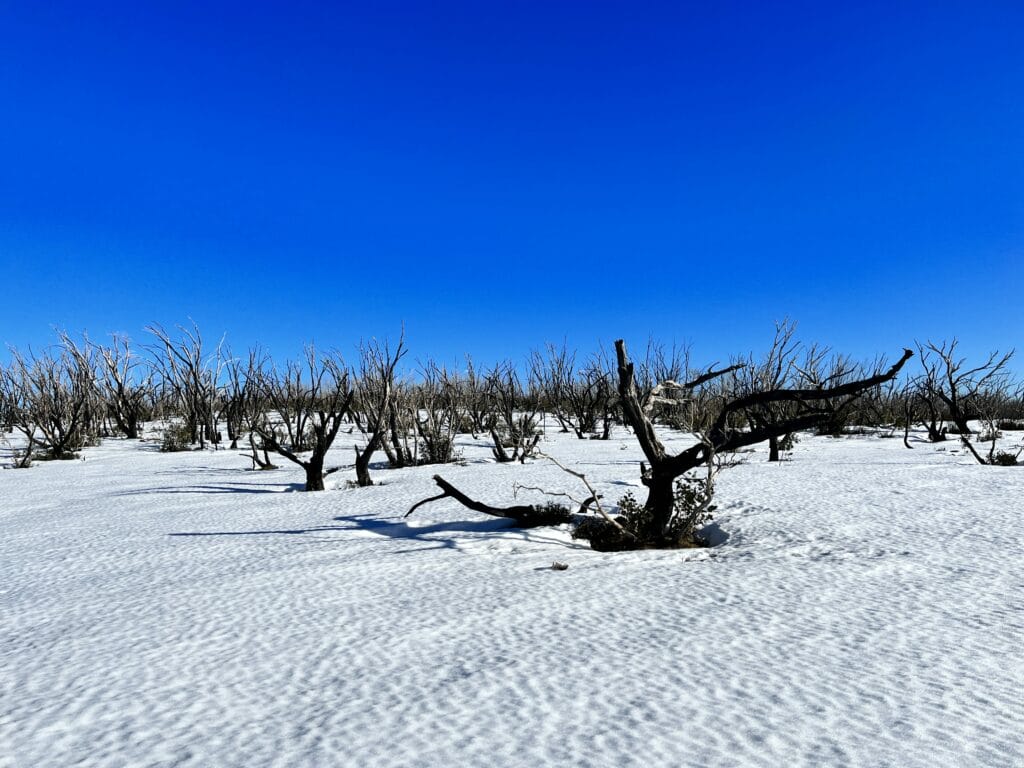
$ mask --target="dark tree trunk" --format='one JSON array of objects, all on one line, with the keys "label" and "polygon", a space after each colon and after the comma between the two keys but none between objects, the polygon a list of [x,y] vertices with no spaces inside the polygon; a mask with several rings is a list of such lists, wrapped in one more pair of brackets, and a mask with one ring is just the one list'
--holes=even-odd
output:
[{"label": "dark tree trunk", "polygon": [[370,459],[381,443],[384,435],[384,431],[378,431],[372,435],[365,449],[361,451],[356,445],[355,450],[356,455],[355,466],[358,486],[363,487],[367,487],[373,485],[369,470]]},{"label": "dark tree trunk", "polygon": [[315,464],[311,462],[306,465],[306,490],[324,490],[324,459]]},{"label": "dark tree trunk", "polygon": [[308,492],[325,490],[324,481],[324,456],[315,456],[303,465],[306,472],[306,486],[304,490]]},{"label": "dark tree trunk", "polygon": [[639,532],[644,540],[655,543],[663,542],[674,512],[674,482],[676,475],[663,472],[653,471],[643,482],[648,488],[648,497],[644,508],[650,515],[649,526],[648,530]]},{"label": "dark tree trunk", "polygon": [[[886,372],[829,388],[803,389],[773,389],[758,391],[726,401],[720,407],[705,440],[690,447],[675,455],[669,454],[657,436],[654,426],[641,407],[636,387],[633,363],[629,360],[624,341],[618,339],[615,343],[618,364],[620,401],[625,421],[633,430],[646,458],[650,463],[650,470],[642,464],[641,477],[649,493],[644,509],[647,513],[646,530],[636,531],[637,539],[633,544],[661,546],[680,546],[684,542],[668,542],[667,532],[674,513],[674,481],[691,470],[714,460],[715,453],[729,452],[827,422],[834,414],[826,408],[813,408],[812,404],[841,397],[851,397],[894,378],[913,353],[906,349],[902,358]],[[745,409],[784,402],[795,403],[807,412],[773,423],[753,427],[746,431],[729,428],[730,416],[744,413]],[[733,366],[717,371],[713,370],[682,386],[689,390],[737,368]]]},{"label": "dark tree trunk", "polygon": [[769,438],[769,462],[776,462],[780,461],[780,457],[779,440],[777,436],[773,436]]}]

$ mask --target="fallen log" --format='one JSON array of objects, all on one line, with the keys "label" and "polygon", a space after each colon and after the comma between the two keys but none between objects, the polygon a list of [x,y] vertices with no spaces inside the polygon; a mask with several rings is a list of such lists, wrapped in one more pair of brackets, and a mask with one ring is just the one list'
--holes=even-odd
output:
[{"label": "fallen log", "polygon": [[446,498],[452,498],[471,510],[493,516],[512,519],[517,527],[526,528],[542,526],[552,526],[570,522],[571,516],[569,510],[564,507],[549,504],[538,508],[533,505],[520,505],[509,507],[496,507],[485,504],[471,498],[438,475],[433,475],[433,481],[443,490],[441,494],[424,499],[414,504],[404,516],[408,518],[419,506]]}]

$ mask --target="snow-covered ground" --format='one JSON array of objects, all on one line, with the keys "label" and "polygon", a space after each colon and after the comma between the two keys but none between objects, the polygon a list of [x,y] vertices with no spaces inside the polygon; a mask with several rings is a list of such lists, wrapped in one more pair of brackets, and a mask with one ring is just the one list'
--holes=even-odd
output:
[{"label": "snow-covered ground", "polygon": [[[573,479],[543,460],[525,466],[492,464],[486,444],[460,439],[466,465],[374,472],[376,488],[346,489],[350,469],[330,476],[325,494],[294,493],[303,476],[297,468],[254,472],[232,451],[159,454],[152,443],[110,440],[83,453],[84,459],[0,472],[0,766],[900,766],[1021,766],[1024,754],[1024,468],[979,467],[953,443],[905,450],[899,439],[802,437],[790,462],[768,465],[763,451],[719,477],[717,520],[725,539],[713,549],[599,554],[557,529],[515,530],[444,499],[401,518],[413,502],[438,492],[429,477],[436,472],[484,501],[510,505],[515,482],[584,494]],[[586,473],[610,501],[637,485],[639,451],[624,431],[607,443],[549,435],[543,449]],[[342,435],[331,459],[351,462],[351,439]]]}]

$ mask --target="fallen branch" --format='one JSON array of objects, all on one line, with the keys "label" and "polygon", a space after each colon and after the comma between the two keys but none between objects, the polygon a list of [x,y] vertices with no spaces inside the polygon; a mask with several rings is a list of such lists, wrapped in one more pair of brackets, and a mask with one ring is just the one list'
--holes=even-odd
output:
[{"label": "fallen branch", "polygon": [[538,508],[532,505],[519,505],[511,507],[494,507],[473,499],[462,492],[438,475],[434,475],[433,480],[443,492],[415,503],[403,517],[409,517],[419,506],[446,498],[452,498],[471,510],[492,516],[513,519],[517,527],[525,528],[556,525],[570,521],[570,513],[564,508]]},{"label": "fallen branch", "polygon": [[578,514],[582,515],[586,515],[591,505],[597,503],[601,497],[592,495],[586,499],[582,501],[568,493],[562,492],[549,491],[540,487],[524,485],[517,483],[513,485],[513,496],[516,497],[519,490],[525,490],[538,492],[544,495],[554,497],[562,497],[579,506]]}]

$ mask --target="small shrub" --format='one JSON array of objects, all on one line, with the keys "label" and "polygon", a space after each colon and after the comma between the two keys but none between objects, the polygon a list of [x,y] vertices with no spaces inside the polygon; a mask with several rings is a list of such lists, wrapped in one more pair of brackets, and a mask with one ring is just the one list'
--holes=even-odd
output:
[{"label": "small shrub", "polygon": [[674,513],[668,532],[653,531],[653,523],[650,512],[629,492],[619,500],[619,515],[614,519],[633,536],[627,535],[603,518],[586,518],[573,532],[573,538],[589,540],[593,549],[600,551],[620,551],[651,547],[695,547],[706,546],[706,542],[695,534],[698,529],[712,520],[716,506],[710,503],[713,491],[706,478],[684,476],[676,480],[674,491]]},{"label": "small shrub", "polygon": [[1018,454],[1014,454],[1006,451],[997,451],[992,457],[990,461],[991,464],[997,466],[1018,466]]},{"label": "small shrub", "polygon": [[472,417],[468,414],[460,414],[458,420],[455,431],[460,434],[475,434],[482,431]]},{"label": "small shrub", "polygon": [[842,411],[835,411],[830,414],[827,420],[819,424],[816,428],[817,436],[839,437],[844,435],[846,430],[849,426],[849,415]]},{"label": "small shrub", "polygon": [[79,454],[73,451],[65,451],[65,452],[57,454],[50,452],[46,452],[34,454],[30,457],[30,461],[42,461],[46,462],[53,461],[61,461],[74,460],[80,458]]},{"label": "small shrub", "polygon": [[553,501],[549,501],[537,507],[537,526],[555,526],[570,522],[572,518],[572,514],[568,507]]},{"label": "small shrub", "polygon": [[795,432],[790,432],[778,439],[778,447],[781,452],[788,452],[792,451],[799,440],[799,435]]},{"label": "small shrub", "polygon": [[1001,431],[1024,431],[1024,420],[1003,419],[998,421],[996,425],[996,428]]},{"label": "small shrub", "polygon": [[173,424],[166,427],[163,432],[160,450],[162,452],[179,452],[191,450],[192,436],[191,429],[185,424]]},{"label": "small shrub", "polygon": [[461,452],[455,450],[453,437],[438,435],[419,441],[418,458],[418,463],[422,465],[431,464],[448,464],[461,458]]}]

